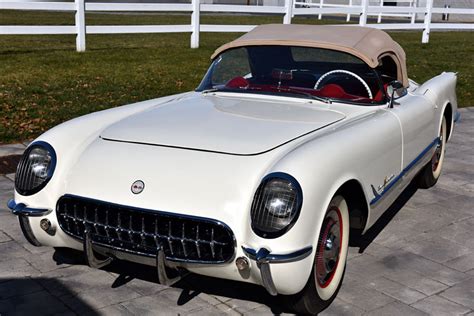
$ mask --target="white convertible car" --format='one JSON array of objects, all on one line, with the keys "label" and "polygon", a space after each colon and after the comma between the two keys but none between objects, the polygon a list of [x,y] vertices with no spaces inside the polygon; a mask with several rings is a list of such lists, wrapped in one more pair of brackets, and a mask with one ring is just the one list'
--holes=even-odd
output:
[{"label": "white convertible car", "polygon": [[263,25],[216,50],[207,73],[196,91],[146,101],[83,116],[60,125],[43,134],[28,146],[18,167],[15,182],[15,197],[7,205],[18,217],[25,237],[33,244],[82,250],[90,267],[101,267],[118,258],[155,266],[161,283],[172,284],[187,271],[199,274],[262,285],[272,295],[283,294],[296,312],[314,314],[327,307],[337,294],[343,279],[349,242],[356,242],[414,179],[423,189],[435,185],[441,173],[446,143],[450,139],[457,116],[456,73],[443,73],[420,85],[408,79],[404,50],[383,31],[355,26]]}]

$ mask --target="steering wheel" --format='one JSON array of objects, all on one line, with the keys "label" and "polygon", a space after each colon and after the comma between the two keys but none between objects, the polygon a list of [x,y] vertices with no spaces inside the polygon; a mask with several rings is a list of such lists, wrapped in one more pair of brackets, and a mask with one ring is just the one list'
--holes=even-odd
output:
[{"label": "steering wheel", "polygon": [[368,85],[361,77],[354,73],[349,71],[340,69],[336,69],[328,72],[324,74],[319,78],[314,87],[314,89],[318,89],[319,86],[322,81],[328,76],[335,73],[341,73],[348,74],[352,76],[362,83],[366,90],[370,99],[374,99],[371,91]]}]

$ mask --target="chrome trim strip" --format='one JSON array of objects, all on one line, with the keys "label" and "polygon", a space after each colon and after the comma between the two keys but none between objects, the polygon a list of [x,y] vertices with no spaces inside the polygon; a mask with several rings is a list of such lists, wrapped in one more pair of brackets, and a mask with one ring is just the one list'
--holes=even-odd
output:
[{"label": "chrome trim strip", "polygon": [[258,263],[263,263],[263,262],[279,264],[277,263],[288,263],[292,262],[299,261],[309,256],[312,252],[312,245],[293,252],[288,254],[274,254],[270,253],[267,249],[261,248],[257,251],[253,249],[242,246],[242,249],[247,256]]},{"label": "chrome trim strip", "polygon": [[14,215],[20,215],[36,217],[39,216],[43,216],[47,215],[53,211],[49,209],[32,208],[28,207],[23,203],[18,203],[18,204],[12,199],[10,199],[7,204],[8,207]]},{"label": "chrome trim strip", "polygon": [[242,249],[247,256],[252,260],[256,261],[258,267],[260,271],[263,285],[270,295],[275,296],[278,294],[277,290],[272,277],[270,268],[270,264],[287,263],[298,261],[303,259],[309,256],[312,252],[312,247],[310,246],[304,248],[288,254],[273,254],[265,248],[261,248],[257,251],[253,249],[242,246]]},{"label": "chrome trim strip", "polygon": [[401,173],[390,182],[381,193],[376,195],[375,198],[370,201],[370,203],[371,207],[384,197],[385,194],[404,176],[410,171],[410,169],[414,167],[434,146],[438,144],[440,140],[439,137],[438,137],[429,144],[418,156],[403,169]]}]

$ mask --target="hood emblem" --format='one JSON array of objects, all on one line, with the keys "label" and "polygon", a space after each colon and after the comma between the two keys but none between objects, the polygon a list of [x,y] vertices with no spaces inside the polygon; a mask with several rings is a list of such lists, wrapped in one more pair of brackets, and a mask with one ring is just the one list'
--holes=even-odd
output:
[{"label": "hood emblem", "polygon": [[141,193],[144,189],[145,185],[143,181],[142,180],[138,180],[134,182],[133,182],[131,186],[131,190],[133,194],[137,194]]}]

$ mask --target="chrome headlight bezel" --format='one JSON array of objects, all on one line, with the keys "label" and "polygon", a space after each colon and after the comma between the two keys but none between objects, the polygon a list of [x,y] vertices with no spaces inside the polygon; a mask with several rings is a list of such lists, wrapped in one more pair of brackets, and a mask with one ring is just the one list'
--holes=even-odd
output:
[{"label": "chrome headlight bezel", "polygon": [[[57,159],[54,148],[49,144],[43,141],[38,141],[29,145],[25,151],[17,167],[17,170],[15,176],[15,190],[20,194],[24,196],[32,195],[40,191],[45,187],[52,177],[55,170]],[[47,155],[49,159],[43,161],[39,160],[35,163],[31,163],[31,155],[34,150],[38,151],[42,150],[46,152],[45,158]],[[33,167],[44,163],[48,163],[46,169],[44,176],[38,177],[40,176],[34,174]]]},{"label": "chrome headlight bezel", "polygon": [[[297,180],[289,174],[279,172],[268,174],[263,178],[255,193],[251,208],[251,226],[254,233],[261,237],[269,239],[280,237],[290,230],[296,222],[300,213],[303,201],[303,195],[301,187]],[[287,193],[291,192],[292,197],[284,197],[274,194],[270,200],[268,198],[268,192],[264,192],[272,185],[282,193],[285,189],[283,184],[287,185]],[[286,204],[291,203],[291,209],[287,216],[279,211],[270,211],[270,208],[276,206],[270,204],[276,202],[277,206],[284,205],[280,202],[286,200]],[[276,226],[270,227],[265,225],[269,223]],[[287,206],[286,211],[289,210]]]}]

